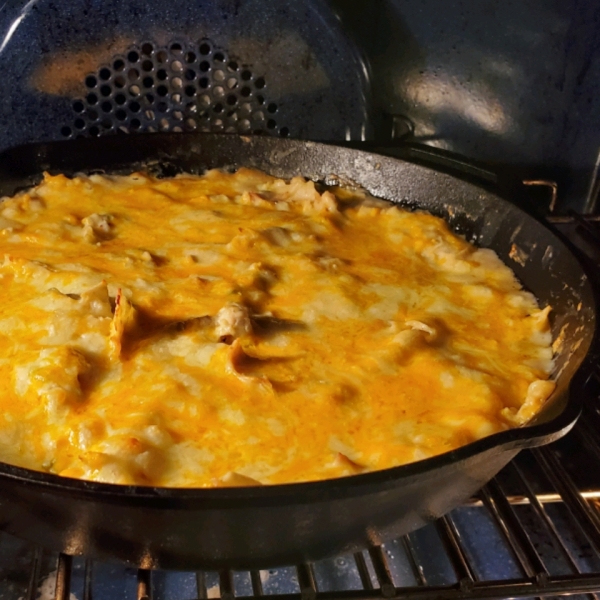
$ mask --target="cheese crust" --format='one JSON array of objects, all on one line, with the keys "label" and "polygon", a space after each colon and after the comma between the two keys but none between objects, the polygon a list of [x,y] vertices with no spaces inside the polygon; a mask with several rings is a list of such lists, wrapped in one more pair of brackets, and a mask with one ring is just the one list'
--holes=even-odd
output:
[{"label": "cheese crust", "polygon": [[491,250],[476,248],[451,232],[444,221],[427,213],[406,211],[360,192],[335,187],[324,191],[299,176],[287,182],[257,171],[242,169],[233,174],[212,170],[201,176],[182,175],[165,180],[140,172],[125,176],[49,176],[34,188],[0,204],[0,276],[5,294],[0,310],[0,461],[66,476],[113,483],[181,487],[233,486],[321,480],[391,467],[436,455],[530,420],[553,391],[551,336],[547,313]]}]

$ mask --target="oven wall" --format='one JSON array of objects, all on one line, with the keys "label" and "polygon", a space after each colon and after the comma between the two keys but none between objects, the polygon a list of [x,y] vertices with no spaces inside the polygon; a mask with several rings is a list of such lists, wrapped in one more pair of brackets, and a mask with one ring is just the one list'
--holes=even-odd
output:
[{"label": "oven wall", "polygon": [[533,0],[525,2],[514,0],[382,0],[378,2],[349,3],[344,0],[332,0],[332,4],[368,58],[376,110],[389,117],[381,121],[380,135],[384,137],[392,115],[404,115],[414,124],[414,139],[477,159],[512,166],[558,179],[563,210],[570,206],[579,210],[592,209],[593,199],[587,197],[600,146],[600,104],[597,100],[600,86],[600,3],[590,0]]},{"label": "oven wall", "polygon": [[[277,127],[267,132],[305,139],[386,142],[412,125],[415,140],[509,168],[528,176],[552,178],[559,183],[559,209],[596,210],[595,194],[591,194],[600,143],[600,103],[596,102],[600,85],[600,3],[590,0],[448,0],[379,0],[375,1],[305,0],[285,4],[279,0],[170,0],[166,2],[130,0],[6,0],[0,9],[0,149],[20,143],[87,135],[90,129],[77,130],[74,103],[86,98],[85,76],[111,64],[115,56],[125,56],[132,45],[149,39],[160,47],[178,38],[195,43],[205,37],[267,82],[261,95],[278,108],[273,118]],[[142,109],[141,130],[158,129],[159,116],[145,124]],[[114,121],[99,133],[115,133],[119,129]],[[164,115],[172,129],[176,108]]]}]

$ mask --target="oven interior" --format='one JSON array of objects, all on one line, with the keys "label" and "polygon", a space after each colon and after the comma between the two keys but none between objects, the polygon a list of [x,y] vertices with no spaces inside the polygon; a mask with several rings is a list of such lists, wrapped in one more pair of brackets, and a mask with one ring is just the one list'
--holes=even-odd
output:
[{"label": "oven interior", "polygon": [[[511,191],[516,199],[557,227],[580,251],[592,274],[600,271],[599,189],[600,106],[596,101],[600,78],[600,5],[589,0],[554,2],[391,0],[372,2],[318,0],[284,3],[273,0],[235,0],[147,2],[132,0],[72,0],[66,4],[47,0],[9,0],[0,7],[0,149],[27,142],[104,135],[147,134],[156,131],[205,131],[268,135],[345,143],[419,160]],[[178,599],[273,595],[304,600],[342,598],[492,598],[576,595],[589,598],[600,594],[600,373],[596,371],[579,391],[586,399],[583,416],[572,433],[550,447],[523,452],[470,502],[437,522],[400,539],[351,556],[340,556],[321,562],[253,572],[193,572],[146,571],[49,552],[0,533],[0,598],[150,598]]]}]

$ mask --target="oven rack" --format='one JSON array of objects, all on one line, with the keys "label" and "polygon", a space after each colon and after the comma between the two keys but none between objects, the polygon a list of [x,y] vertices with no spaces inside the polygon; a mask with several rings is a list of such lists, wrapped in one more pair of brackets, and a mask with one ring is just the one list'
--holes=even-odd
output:
[{"label": "oven rack", "polygon": [[[552,445],[522,452],[471,500],[434,523],[399,539],[352,555],[339,556],[323,561],[258,571],[183,572],[135,569],[119,563],[107,563],[52,552],[0,532],[0,600],[182,600],[218,598],[228,600],[264,597],[269,600],[388,600],[409,598],[419,600],[461,600],[573,596],[600,599],[600,365],[588,382],[582,416],[571,433]],[[598,257],[592,256],[579,234],[587,230],[587,241],[600,248],[596,218],[572,216],[548,218],[597,264]]]}]

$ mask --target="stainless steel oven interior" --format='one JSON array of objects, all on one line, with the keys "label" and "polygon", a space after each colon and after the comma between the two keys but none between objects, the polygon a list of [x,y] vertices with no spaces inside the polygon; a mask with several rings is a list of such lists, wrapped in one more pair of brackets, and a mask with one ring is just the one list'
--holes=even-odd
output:
[{"label": "stainless steel oven interior", "polygon": [[[600,105],[596,100],[600,79],[600,4],[588,0],[553,2],[398,0],[351,2],[344,0],[304,0],[288,4],[275,0],[172,0],[168,2],[125,0],[8,0],[0,5],[0,149],[27,142],[94,136],[173,131],[233,132],[341,142],[434,162],[442,168],[508,187],[524,203],[558,227],[579,249],[592,273],[600,273],[599,183]],[[250,572],[187,572],[147,571],[56,554],[0,533],[0,598],[138,598],[173,599],[271,595],[293,598],[497,598],[600,594],[600,376],[595,372],[580,392],[587,397],[582,419],[570,435],[549,447],[523,452],[467,505],[421,530],[367,551],[314,563]]]}]

